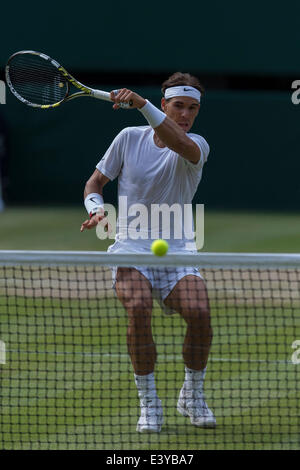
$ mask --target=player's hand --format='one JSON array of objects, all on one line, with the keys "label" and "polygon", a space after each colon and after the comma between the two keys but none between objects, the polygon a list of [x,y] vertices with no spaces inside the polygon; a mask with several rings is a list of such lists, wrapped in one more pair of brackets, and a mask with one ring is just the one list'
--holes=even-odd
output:
[{"label": "player's hand", "polygon": [[81,232],[82,232],[86,229],[91,229],[97,226],[99,222],[105,218],[106,216],[104,213],[102,214],[96,214],[89,219],[84,221],[81,226],[80,231]]},{"label": "player's hand", "polygon": [[118,92],[115,96],[115,94],[113,91],[110,93],[111,99],[114,103],[113,108],[114,110],[120,109],[119,104],[122,103],[131,103],[131,104],[130,108],[124,108],[126,109],[130,109],[141,108],[146,104],[146,100],[142,97],[136,93],[126,88],[119,89]]}]

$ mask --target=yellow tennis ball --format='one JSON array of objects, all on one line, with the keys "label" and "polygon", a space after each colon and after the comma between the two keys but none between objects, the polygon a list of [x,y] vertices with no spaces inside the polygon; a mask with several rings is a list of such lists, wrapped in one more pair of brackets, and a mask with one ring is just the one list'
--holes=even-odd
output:
[{"label": "yellow tennis ball", "polygon": [[167,252],[169,247],[168,243],[164,240],[163,239],[160,239],[156,240],[152,243],[151,248],[152,252],[157,256],[164,256]]}]

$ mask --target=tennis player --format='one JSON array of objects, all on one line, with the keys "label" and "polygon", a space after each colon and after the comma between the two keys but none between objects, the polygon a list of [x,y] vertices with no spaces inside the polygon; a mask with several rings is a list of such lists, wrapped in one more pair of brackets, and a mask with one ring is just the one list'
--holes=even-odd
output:
[{"label": "tennis player", "polygon": [[[148,125],[123,129],[113,141],[86,184],[84,194],[85,206],[90,216],[81,226],[81,231],[95,227],[102,220],[104,212],[103,188],[106,183],[118,177],[118,196],[127,196],[128,207],[139,202],[150,208],[151,204],[190,204],[202,177],[202,170],[209,153],[209,147],[204,138],[189,132],[199,112],[202,87],[197,78],[191,75],[177,72],[162,84],[161,111],[149,101],[131,90],[124,88],[115,95],[111,92],[111,98],[114,102],[113,108],[118,110],[120,103],[131,103],[131,109],[137,109],[145,118]],[[156,359],[156,346],[152,335],[151,320],[153,298],[157,299],[168,313],[178,312],[186,322],[187,327],[183,347],[183,359],[185,367],[185,379],[179,395],[177,409],[182,415],[190,417],[191,423],[197,426],[212,427],[216,425],[216,419],[206,403],[203,388],[207,362],[212,339],[209,304],[205,282],[196,268],[165,268],[153,269],[140,267],[116,267],[113,272],[115,290],[119,299],[128,313],[129,322],[127,334],[127,345],[134,371],[134,376],[140,400],[141,413],[137,426],[137,432],[160,432],[163,422],[163,408],[157,394],[154,374]],[[151,242],[151,227],[141,229],[141,239],[124,238],[121,228],[129,224],[130,216],[126,220],[118,220],[116,241],[108,250],[115,253],[149,253]],[[185,238],[175,239],[171,232],[169,242],[169,252],[186,252],[191,249]]]}]

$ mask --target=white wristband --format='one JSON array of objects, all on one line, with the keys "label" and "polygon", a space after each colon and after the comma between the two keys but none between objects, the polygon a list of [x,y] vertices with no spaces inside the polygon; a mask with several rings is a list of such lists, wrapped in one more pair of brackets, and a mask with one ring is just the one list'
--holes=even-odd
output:
[{"label": "white wristband", "polygon": [[146,99],[146,104],[141,108],[139,110],[143,115],[148,122],[150,126],[154,129],[160,125],[164,120],[166,117],[165,113],[164,113],[157,108],[150,102]]},{"label": "white wristband", "polygon": [[91,193],[85,198],[84,203],[86,209],[89,214],[94,214],[98,212],[100,208],[104,208],[104,202],[103,198],[100,194],[96,193]]}]

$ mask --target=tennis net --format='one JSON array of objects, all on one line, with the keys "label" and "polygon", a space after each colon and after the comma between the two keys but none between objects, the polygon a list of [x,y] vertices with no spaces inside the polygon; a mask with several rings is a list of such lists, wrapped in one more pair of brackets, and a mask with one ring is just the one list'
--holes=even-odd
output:
[{"label": "tennis net", "polygon": [[[300,305],[300,255],[278,255],[204,253],[193,255],[168,255],[161,259],[151,255],[74,252],[0,251],[0,448],[41,450],[70,449],[132,450],[139,449],[200,449],[299,449]],[[112,270],[116,266],[133,266],[165,269],[165,279],[175,267],[198,266],[206,283],[210,305],[213,336],[204,385],[206,401],[218,421],[214,429],[206,429],[192,425],[190,420],[177,412],[176,405],[184,377],[182,353],[186,324],[179,314],[165,315],[159,304],[154,300],[152,315],[152,328],[157,350],[155,374],[157,391],[163,405],[164,423],[160,433],[142,434],[135,431],[140,412],[138,396],[126,343],[127,315],[112,286]]]}]

